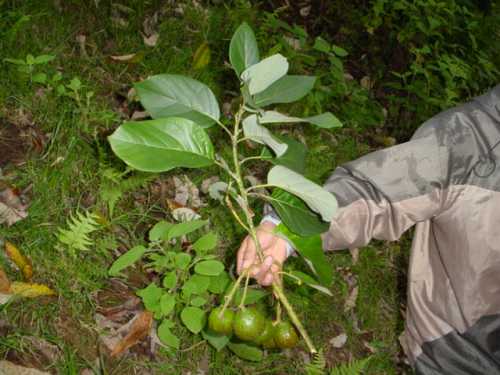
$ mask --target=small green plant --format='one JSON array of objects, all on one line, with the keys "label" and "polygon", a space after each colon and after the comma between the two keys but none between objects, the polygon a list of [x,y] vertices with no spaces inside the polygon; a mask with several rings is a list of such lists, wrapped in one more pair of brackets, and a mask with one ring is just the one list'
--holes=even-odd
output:
[{"label": "small green plant", "polygon": [[[157,75],[135,85],[140,101],[154,120],[124,123],[108,138],[115,154],[135,169],[151,172],[165,172],[177,167],[202,168],[214,165],[219,167],[228,179],[220,187],[223,194],[221,198],[235,219],[247,232],[256,244],[258,256],[262,261],[264,256],[257,239],[252,206],[256,200],[264,200],[274,207],[284,222],[277,227],[277,232],[289,238],[299,253],[308,260],[313,272],[311,276],[302,279],[300,273],[287,275],[293,279],[327,292],[332,279],[332,270],[327,266],[321,246],[320,236],[336,213],[337,205],[335,197],[320,186],[302,176],[305,147],[299,142],[273,134],[271,128],[277,124],[309,123],[322,129],[330,129],[342,126],[341,122],[330,112],[314,116],[300,117],[264,109],[272,105],[294,102],[302,98],[312,90],[316,81],[315,77],[299,75],[288,75],[289,62],[280,54],[275,54],[261,60],[253,30],[246,24],[242,24],[232,38],[229,51],[230,62],[241,84],[241,95],[237,109],[231,118],[221,118],[218,102],[210,89],[200,82],[184,76],[169,74]],[[312,354],[318,352],[285,294],[283,280],[275,279],[272,286],[277,318],[275,323],[280,324],[282,307]],[[219,313],[221,317],[236,297],[244,279],[242,303],[238,306],[240,311],[245,311],[249,292],[249,270],[244,270],[228,292]],[[260,161],[270,163],[266,184],[250,185],[243,177],[244,168],[250,163]],[[215,151],[207,131],[214,124],[227,136],[231,149],[230,162]],[[228,347],[238,355],[257,361],[262,355],[258,348],[232,341]],[[251,141],[264,146],[260,154],[243,155],[241,146],[243,141]],[[291,341],[284,342],[283,347],[294,340],[292,331],[283,325],[284,336],[291,336]],[[258,324],[259,332],[264,325]],[[273,189],[272,194],[266,189]]]},{"label": "small green plant", "polygon": [[57,237],[60,243],[64,245],[70,252],[73,255],[80,251],[88,251],[93,242],[89,236],[91,233],[99,229],[100,225],[98,222],[98,215],[88,212],[85,213],[77,212],[76,215],[72,215],[67,221],[68,229],[60,229]]},{"label": "small green plant", "polygon": [[[28,76],[31,83],[36,83],[45,84],[49,79],[45,72],[40,71],[39,67],[46,65],[50,62],[55,59],[55,55],[40,55],[36,57],[29,53],[23,61],[23,59],[5,58],[4,61],[12,64],[16,65],[19,72]],[[51,79],[57,79],[56,75]]]},{"label": "small green plant", "polygon": [[146,309],[154,314],[154,318],[160,321],[158,328],[158,336],[163,343],[174,349],[178,349],[181,341],[172,330],[179,319],[192,334],[198,334],[202,333],[207,340],[212,340],[206,332],[201,333],[206,324],[207,314],[215,296],[224,293],[231,280],[225,269],[224,265],[211,253],[217,246],[217,236],[212,232],[207,232],[192,243],[188,241],[182,241],[183,237],[187,236],[207,225],[208,221],[200,220],[186,222],[175,224],[163,221],[158,222],[149,232],[149,241],[146,246],[138,245],[126,252],[115,261],[109,270],[109,276],[119,276],[124,269],[131,266],[142,258],[146,259],[146,267],[155,272],[160,277],[161,283],[154,282],[136,293],[141,297]]}]

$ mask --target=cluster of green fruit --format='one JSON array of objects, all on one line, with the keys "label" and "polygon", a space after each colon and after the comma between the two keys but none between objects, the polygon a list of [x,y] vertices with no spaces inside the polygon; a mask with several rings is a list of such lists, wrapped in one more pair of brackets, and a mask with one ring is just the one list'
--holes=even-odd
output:
[{"label": "cluster of green fruit", "polygon": [[267,349],[279,348],[282,349],[295,347],[299,340],[297,333],[293,327],[289,322],[285,321],[274,323],[254,307],[244,308],[240,309],[236,313],[229,309],[222,311],[222,307],[220,306],[211,311],[208,322],[209,329],[217,333],[229,336],[234,333],[239,339],[259,345]]}]

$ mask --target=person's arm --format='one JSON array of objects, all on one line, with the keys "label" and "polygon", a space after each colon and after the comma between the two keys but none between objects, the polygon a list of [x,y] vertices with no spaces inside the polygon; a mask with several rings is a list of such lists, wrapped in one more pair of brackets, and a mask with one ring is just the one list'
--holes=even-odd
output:
[{"label": "person's arm", "polygon": [[445,200],[445,189],[447,185],[447,164],[448,152],[445,146],[440,145],[434,131],[428,131],[426,135],[396,146],[372,153],[336,169],[326,183],[325,188],[335,194],[340,208],[336,217],[331,223],[329,231],[323,235],[323,245],[325,250],[354,248],[366,245],[371,239],[396,240],[409,228],[416,223],[430,219],[442,210]]},{"label": "person's arm", "polygon": [[[325,250],[360,247],[366,245],[371,239],[396,240],[409,228],[417,222],[427,220],[438,214],[442,208],[445,198],[443,194],[447,181],[446,169],[448,153],[447,148],[440,144],[434,130],[421,131],[420,136],[408,142],[389,148],[371,153],[361,158],[337,168],[325,184],[325,188],[335,195],[339,203],[339,210],[328,231],[323,234],[323,246]],[[273,275],[289,254],[287,241],[276,236],[271,233],[279,219],[275,213],[268,211],[268,217],[275,219],[265,221],[259,228],[258,238],[267,257],[264,263],[253,269],[252,275],[263,285],[272,284]],[[238,273],[256,263],[255,247],[251,239],[247,238],[243,243],[238,253]]]}]

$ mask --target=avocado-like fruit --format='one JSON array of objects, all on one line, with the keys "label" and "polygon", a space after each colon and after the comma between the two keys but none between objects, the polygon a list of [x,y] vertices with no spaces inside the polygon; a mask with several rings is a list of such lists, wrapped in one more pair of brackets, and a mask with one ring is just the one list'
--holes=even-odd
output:
[{"label": "avocado-like fruit", "polygon": [[283,349],[289,348],[293,348],[298,343],[299,339],[294,327],[288,322],[279,322],[274,328],[274,335],[273,337],[277,347]]},{"label": "avocado-like fruit", "polygon": [[234,313],[232,310],[228,309],[225,310],[222,315],[220,314],[222,310],[222,306],[219,306],[211,311],[208,322],[209,329],[216,333],[227,335],[231,335],[233,330]]},{"label": "avocado-like fruit", "polygon": [[247,341],[253,341],[260,336],[263,331],[264,331],[266,320],[264,316],[261,312],[251,306],[250,308],[244,308],[237,312],[233,321],[233,330],[236,336],[242,340]]},{"label": "avocado-like fruit", "polygon": [[268,319],[266,319],[264,329],[260,335],[254,340],[255,344],[260,345],[261,345],[266,342],[273,338],[274,334],[274,327],[272,321]]}]

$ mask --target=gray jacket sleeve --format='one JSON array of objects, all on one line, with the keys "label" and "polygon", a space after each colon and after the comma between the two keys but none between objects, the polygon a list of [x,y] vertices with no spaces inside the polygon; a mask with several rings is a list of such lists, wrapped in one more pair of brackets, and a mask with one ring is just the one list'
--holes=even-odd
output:
[{"label": "gray jacket sleeve", "polygon": [[323,245],[325,250],[354,248],[366,245],[371,239],[396,240],[409,228],[418,222],[432,218],[442,210],[445,200],[444,191],[447,172],[447,152],[445,147],[440,146],[434,131],[424,131],[424,135],[405,143],[369,154],[361,158],[337,168],[325,184],[325,188],[336,196],[340,208],[336,217],[331,223],[329,231],[323,235]]}]

